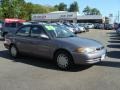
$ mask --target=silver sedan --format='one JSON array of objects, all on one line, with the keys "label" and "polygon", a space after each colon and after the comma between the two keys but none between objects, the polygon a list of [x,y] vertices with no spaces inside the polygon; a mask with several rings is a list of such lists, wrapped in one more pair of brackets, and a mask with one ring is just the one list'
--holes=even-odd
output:
[{"label": "silver sedan", "polygon": [[37,25],[25,25],[18,29],[16,33],[7,35],[5,40],[4,45],[9,51],[11,55],[12,56],[16,58],[20,53],[22,53],[44,57],[48,58],[51,60],[55,60],[58,67],[65,70],[68,69],[75,64],[93,64],[99,62],[104,59],[105,59],[106,51],[106,50],[102,44],[100,42],[93,40],[85,38],[78,37],[75,35],[70,31],[68,29],[57,26],[54,25],[54,26],[48,24],[44,25],[39,25],[39,24]]}]

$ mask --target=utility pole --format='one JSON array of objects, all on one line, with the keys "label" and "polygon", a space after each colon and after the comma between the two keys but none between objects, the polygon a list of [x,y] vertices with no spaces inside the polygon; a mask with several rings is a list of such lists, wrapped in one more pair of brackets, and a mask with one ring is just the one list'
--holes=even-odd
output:
[{"label": "utility pole", "polygon": [[119,10],[118,12],[118,24],[119,22],[119,16],[120,18]]}]

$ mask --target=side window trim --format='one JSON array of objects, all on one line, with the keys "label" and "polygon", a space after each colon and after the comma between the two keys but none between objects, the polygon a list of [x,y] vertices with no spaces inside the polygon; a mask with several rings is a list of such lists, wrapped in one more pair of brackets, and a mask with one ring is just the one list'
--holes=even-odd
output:
[{"label": "side window trim", "polygon": [[35,37],[31,35],[32,33],[32,28],[36,27],[41,28],[42,28],[42,32],[47,35],[47,34],[44,29],[43,26],[39,25],[41,26],[36,25],[32,25],[34,26],[31,26],[30,35],[30,37],[35,38],[41,38],[39,36],[35,36]]},{"label": "side window trim", "polygon": [[17,35],[17,34],[22,28],[26,27],[30,27],[29,34],[28,36],[21,36],[24,37],[30,37],[31,27],[32,26],[24,26],[20,27],[16,32],[15,34],[16,36],[20,36],[22,35]]}]

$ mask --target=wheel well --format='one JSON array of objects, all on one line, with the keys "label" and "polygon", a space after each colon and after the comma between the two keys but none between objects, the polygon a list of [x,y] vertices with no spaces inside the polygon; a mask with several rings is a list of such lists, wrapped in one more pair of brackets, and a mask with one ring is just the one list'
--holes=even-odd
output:
[{"label": "wheel well", "polygon": [[18,51],[19,53],[19,50],[15,44],[13,43],[11,43],[9,47],[9,50],[13,44],[14,45]]},{"label": "wheel well", "polygon": [[15,44],[13,43],[11,43],[9,48],[13,45],[17,48]]},{"label": "wheel well", "polygon": [[10,46],[10,47],[15,44],[11,43]]},{"label": "wheel well", "polygon": [[65,49],[60,48],[62,49],[57,49],[54,53],[53,59],[54,58],[57,52],[63,51],[69,54],[73,60],[72,54],[67,50]]},{"label": "wheel well", "polygon": [[13,44],[14,45],[12,42],[9,46],[9,50]]}]

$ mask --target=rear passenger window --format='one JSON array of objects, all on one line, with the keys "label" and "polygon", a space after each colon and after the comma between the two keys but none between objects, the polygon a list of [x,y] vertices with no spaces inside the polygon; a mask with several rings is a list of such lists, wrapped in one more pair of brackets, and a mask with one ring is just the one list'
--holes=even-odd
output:
[{"label": "rear passenger window", "polygon": [[16,35],[21,36],[29,36],[30,32],[30,26],[25,26],[27,27],[22,27],[17,33]]}]

